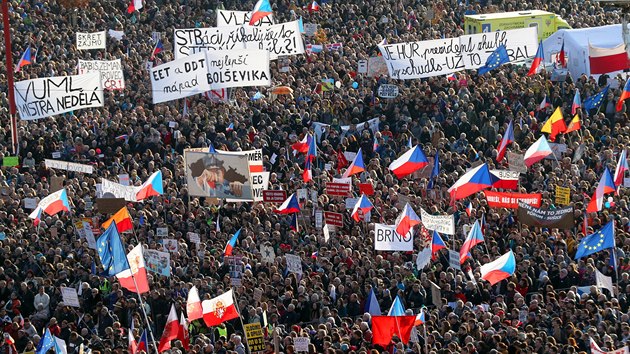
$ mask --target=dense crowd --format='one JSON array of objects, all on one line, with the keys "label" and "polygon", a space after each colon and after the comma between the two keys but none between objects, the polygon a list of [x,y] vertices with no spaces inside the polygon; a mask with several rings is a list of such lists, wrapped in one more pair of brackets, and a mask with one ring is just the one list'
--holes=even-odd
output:
[{"label": "dense crowd", "polygon": [[[190,323],[191,350],[174,341],[172,353],[244,353],[243,323],[263,323],[268,353],[295,353],[294,337],[309,336],[309,353],[375,353],[401,351],[421,353],[589,353],[589,337],[608,350],[626,346],[630,337],[630,249],[627,189],[622,187],[608,208],[594,215],[583,212],[605,166],[613,169],[621,151],[629,146],[630,132],[627,111],[614,112],[620,89],[611,89],[602,109],[581,115],[583,129],[557,138],[568,148],[559,161],[545,159],[520,176],[520,191],[543,193],[543,207],[553,206],[556,185],[570,187],[577,227],[566,231],[523,226],[508,209],[490,209],[482,193],[453,203],[446,190],[478,159],[494,168],[507,169],[507,163],[496,164],[496,148],[509,121],[514,121],[515,142],[508,149],[522,152],[539,138],[541,125],[554,108],[536,109],[545,95],[568,116],[576,88],[584,98],[598,92],[607,82],[583,76],[552,83],[548,71],[527,78],[528,67],[508,64],[481,77],[474,71],[458,72],[456,81],[441,77],[403,81],[357,74],[358,61],[377,54],[376,44],[385,38],[391,43],[461,36],[464,14],[539,9],[557,13],[575,28],[621,23],[621,12],[590,1],[567,2],[511,1],[468,3],[449,1],[327,1],[317,13],[305,10],[306,2],[272,1],[276,23],[303,17],[305,23],[318,23],[329,43],[342,43],[344,50],[289,57],[289,72],[280,72],[272,62],[273,84],[291,86],[294,94],[274,96],[269,88],[231,89],[230,102],[214,102],[202,96],[190,97],[185,117],[183,100],[153,106],[146,63],[154,46],[150,33],[161,32],[165,50],[156,56],[155,65],[172,60],[172,28],[214,27],[217,9],[251,10],[252,1],[146,1],[142,10],[127,15],[125,1],[93,1],[79,8],[65,8],[60,1],[24,0],[9,3],[14,61],[28,45],[36,49],[36,60],[16,74],[16,80],[76,74],[77,59],[123,59],[126,90],[106,93],[105,106],[19,124],[20,166],[0,169],[0,328],[11,336],[19,353],[33,353],[45,328],[67,342],[68,353],[78,353],[82,343],[94,353],[126,353],[128,327],[138,339],[146,326],[137,295],[122,289],[115,278],[102,276],[98,256],[74,230],[74,221],[85,217],[105,221],[110,215],[95,210],[96,186],[101,177],[113,180],[125,172],[136,185],[159,169],[164,175],[164,195],[127,205],[134,220],[134,232],[122,234],[125,245],[143,244],[146,249],[162,249],[155,229],[168,226],[170,238],[178,239],[178,251],[171,254],[171,277],[149,273],[150,289],[143,301],[154,336],[159,339],[172,302],[184,313],[188,291],[195,284],[202,298],[212,298],[231,288],[229,268],[222,255],[226,242],[237,229],[243,229],[233,254],[242,256],[243,284],[234,289],[242,320],[228,321],[223,328],[207,328],[201,320]],[[277,205],[266,203],[213,203],[188,195],[182,150],[211,145],[224,151],[263,149],[265,169],[271,172],[269,188],[294,192],[301,187],[318,192],[317,200],[304,203],[298,232],[289,228],[290,218],[273,212]],[[462,270],[471,270],[477,281],[450,267],[445,250],[424,269],[416,269],[417,252],[427,246],[427,238],[416,232],[414,252],[374,252],[373,222],[393,223],[407,200],[415,209],[456,215],[458,233],[446,242],[455,251],[463,244],[462,226],[486,217],[485,244],[475,248]],[[362,148],[367,171],[353,178],[374,185],[372,221],[355,223],[345,210],[344,199],[326,195],[325,182],[340,176],[338,152],[355,152]],[[385,313],[398,295],[407,311],[415,314],[425,307],[426,323],[417,328],[416,342],[405,345],[396,339],[388,348],[371,345],[370,315],[363,310],[371,288]],[[430,161],[439,152],[440,174],[429,191],[427,175],[399,180],[386,167],[406,149],[408,138],[420,145]],[[35,228],[22,199],[49,195],[52,178],[61,176],[74,210],[47,217]],[[614,218],[618,269],[609,266],[609,250],[574,261],[577,244],[584,236],[580,225],[587,216],[590,234]],[[331,125],[321,136],[312,182],[303,183],[304,154],[293,154],[290,146],[312,130],[314,121]],[[479,267],[512,249],[516,253],[516,274],[494,286],[480,279]],[[0,54],[0,115],[4,128],[0,136],[1,158],[12,155],[8,110],[5,53]],[[77,51],[74,44],[76,31],[92,32],[107,29],[125,31],[122,40],[108,38],[107,50]],[[345,212],[343,224],[326,243],[311,211],[316,210]],[[46,169],[43,162],[59,151],[59,159],[94,165],[94,175]],[[64,306],[59,287],[81,288],[81,308]],[[384,83],[398,84],[401,94],[393,100],[374,97],[375,88]],[[613,278],[615,293],[595,287],[595,269]],[[284,254],[302,257],[303,276],[288,272]],[[355,129],[355,125],[379,117],[379,132]],[[274,263],[264,263],[259,246],[272,245],[276,256]],[[314,90],[327,77],[342,84],[327,93]],[[189,231],[201,234],[199,249],[185,236]],[[441,302],[433,298],[431,281],[440,287]],[[254,299],[255,289],[263,290],[260,302]],[[471,200],[473,215],[462,212]],[[590,285],[590,293],[577,290]],[[264,98],[251,100],[258,91]]]}]

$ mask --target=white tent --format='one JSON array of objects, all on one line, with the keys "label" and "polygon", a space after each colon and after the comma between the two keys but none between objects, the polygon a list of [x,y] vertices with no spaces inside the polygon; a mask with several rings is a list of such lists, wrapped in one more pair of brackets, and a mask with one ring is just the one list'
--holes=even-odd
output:
[{"label": "white tent", "polygon": [[619,24],[596,27],[579,29],[563,29],[558,31],[543,41],[544,55],[545,61],[550,62],[554,59],[561,49],[564,40],[564,48],[567,61],[567,67],[569,72],[573,78],[577,78],[583,74],[590,76],[589,51],[588,47],[590,42],[592,46],[604,48],[612,48],[617,46],[623,42],[622,35],[622,26]]}]

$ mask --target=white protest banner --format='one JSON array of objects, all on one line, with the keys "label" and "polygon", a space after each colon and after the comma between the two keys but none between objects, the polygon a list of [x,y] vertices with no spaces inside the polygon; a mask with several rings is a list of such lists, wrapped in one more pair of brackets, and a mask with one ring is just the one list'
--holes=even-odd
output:
[{"label": "white protest banner", "polygon": [[60,287],[62,296],[63,302],[65,306],[76,307],[81,307],[79,300],[77,291],[75,288],[65,287]]},{"label": "white protest banner", "polygon": [[434,230],[442,234],[455,235],[455,224],[454,215],[432,215],[427,212],[421,207],[421,217],[422,223],[426,229],[433,231]]},{"label": "white protest banner", "polygon": [[288,254],[286,254],[285,257],[288,271],[294,273],[298,274],[302,274],[302,266],[301,259],[299,256]]},{"label": "white protest banner", "polygon": [[87,242],[89,248],[96,249],[96,242],[92,228],[89,223],[85,221],[80,220],[75,222],[75,229],[79,237],[80,238],[84,238]]},{"label": "white protest banner", "polygon": [[396,98],[399,94],[399,90],[398,86],[390,84],[384,84],[380,85],[377,92],[379,97],[382,98]]},{"label": "white protest banner", "polygon": [[453,250],[449,250],[449,266],[454,269],[459,270],[461,270],[460,259],[460,257],[459,252]]},{"label": "white protest banner", "polygon": [[429,247],[426,247],[420,251],[417,255],[416,262],[416,266],[418,270],[421,270],[429,264],[430,264],[431,260],[432,252],[430,245]]},{"label": "white protest banner", "polygon": [[46,168],[50,168],[69,171],[84,173],[90,174],[93,173],[93,166],[57,160],[45,159],[45,164]]},{"label": "white protest banner", "polygon": [[172,61],[152,68],[151,71],[151,82],[153,101],[154,104],[173,100],[203,93],[211,89],[207,79],[208,70],[206,57],[205,53],[200,53]]},{"label": "white protest banner", "polygon": [[106,34],[105,30],[100,32],[88,33],[76,32],[76,46],[78,50],[102,49],[106,49]]},{"label": "white protest banner", "polygon": [[294,348],[296,352],[307,352],[308,354],[309,350],[310,338],[308,337],[297,337],[293,339],[294,343]]},{"label": "white protest banner", "polygon": [[[137,201],[136,195],[139,190],[139,187],[131,186],[125,186],[121,184],[113,182],[103,178],[101,178],[101,187],[104,198],[122,198],[126,200],[126,201],[135,202]],[[107,196],[108,193],[112,195]]]},{"label": "white protest banner", "polygon": [[246,32],[244,26],[232,26],[228,27],[191,28],[183,29],[174,29],[174,50],[175,59],[178,59],[207,51],[241,49],[245,49]]},{"label": "white protest banner", "polygon": [[302,54],[305,52],[302,38],[299,27],[299,21],[287,22],[263,28],[253,27],[245,27],[247,31],[247,40],[245,44],[247,49],[257,49],[269,51],[269,56],[270,60],[274,60],[281,56],[288,56]]},{"label": "white protest banner", "polygon": [[271,86],[271,76],[269,66],[269,53],[265,50],[223,50],[221,51],[212,51],[206,53],[208,66],[207,80],[211,89],[216,90],[224,88],[258,86]]},{"label": "white protest banner", "polygon": [[171,273],[170,264],[170,253],[156,250],[143,248],[143,254],[145,261],[146,268],[151,272],[159,274],[165,276],[169,277]]},{"label": "white protest banner", "polygon": [[536,27],[525,28],[487,33],[482,33],[452,38],[414,42],[379,45],[379,49],[387,64],[390,77],[403,80],[423,78],[449,74],[466,69],[476,69],[485,65],[487,59],[501,44],[505,45],[511,62],[522,61],[535,55],[538,44]]},{"label": "white protest banner", "polygon": [[260,248],[260,252],[262,256],[262,259],[263,263],[268,263],[273,264],[275,260],[275,253],[274,248],[270,245],[261,245]]},{"label": "white protest banner", "polygon": [[115,60],[105,61],[97,60],[89,61],[83,60],[79,60],[78,69],[78,74],[83,74],[91,72],[100,72],[102,87],[106,90],[122,90],[125,88],[125,84],[121,61],[119,58]]},{"label": "white protest banner", "polygon": [[37,208],[37,202],[36,198],[24,198],[23,200],[24,208],[27,209],[33,210]]},{"label": "white protest banner", "polygon": [[86,108],[97,107],[102,107],[104,101],[102,88],[99,73],[94,72],[81,75],[71,76],[41,78],[21,81],[15,83],[15,97],[16,105],[22,120],[32,120]]},{"label": "white protest banner", "polygon": [[[251,18],[251,12],[247,11],[237,11],[225,10],[217,9],[217,27],[248,25]],[[253,26],[258,27],[264,27],[268,26],[273,25],[273,15],[271,14],[262,18],[253,24]]]},{"label": "white protest banner", "polygon": [[404,236],[399,235],[395,230],[395,225],[388,225],[377,223],[375,223],[375,250],[386,251],[413,251],[413,230],[411,230]]}]

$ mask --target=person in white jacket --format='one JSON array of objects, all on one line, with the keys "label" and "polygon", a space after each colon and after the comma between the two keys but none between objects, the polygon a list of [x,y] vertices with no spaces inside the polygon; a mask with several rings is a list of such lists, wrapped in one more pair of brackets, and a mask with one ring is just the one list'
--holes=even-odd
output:
[{"label": "person in white jacket", "polygon": [[39,309],[38,304],[42,304],[45,310],[49,312],[50,297],[46,292],[45,294],[45,290],[43,286],[40,286],[39,289],[38,294],[35,295],[34,300],[34,305],[36,309]]}]

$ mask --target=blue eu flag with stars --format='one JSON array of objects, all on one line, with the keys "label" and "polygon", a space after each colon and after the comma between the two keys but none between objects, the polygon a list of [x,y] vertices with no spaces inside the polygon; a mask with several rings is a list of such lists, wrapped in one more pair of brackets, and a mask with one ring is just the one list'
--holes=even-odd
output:
[{"label": "blue eu flag with stars", "polygon": [[600,251],[605,249],[609,249],[614,247],[614,221],[611,221],[598,231],[595,233],[587,236],[579,243],[575,257],[575,259],[579,259]]},{"label": "blue eu flag with stars", "polygon": [[112,222],[104,233],[97,239],[97,249],[100,259],[105,271],[109,276],[113,276],[125,270],[129,269],[129,266],[124,248],[119,234],[115,222]]},{"label": "blue eu flag with stars", "polygon": [[590,96],[584,101],[583,106],[584,108],[587,112],[594,109],[598,109],[602,104],[607,95],[610,85],[608,85],[601,91],[597,94],[592,96]]},{"label": "blue eu flag with stars", "polygon": [[478,69],[478,75],[482,75],[492,70],[497,68],[503,64],[511,62],[510,61],[505,45],[501,45],[488,57],[484,66]]},{"label": "blue eu flag with stars", "polygon": [[36,349],[36,354],[44,354],[48,352],[48,350],[53,349],[55,350],[55,353],[63,353],[61,349],[56,343],[55,338],[51,333],[49,329],[46,329],[44,335],[39,342]]}]

